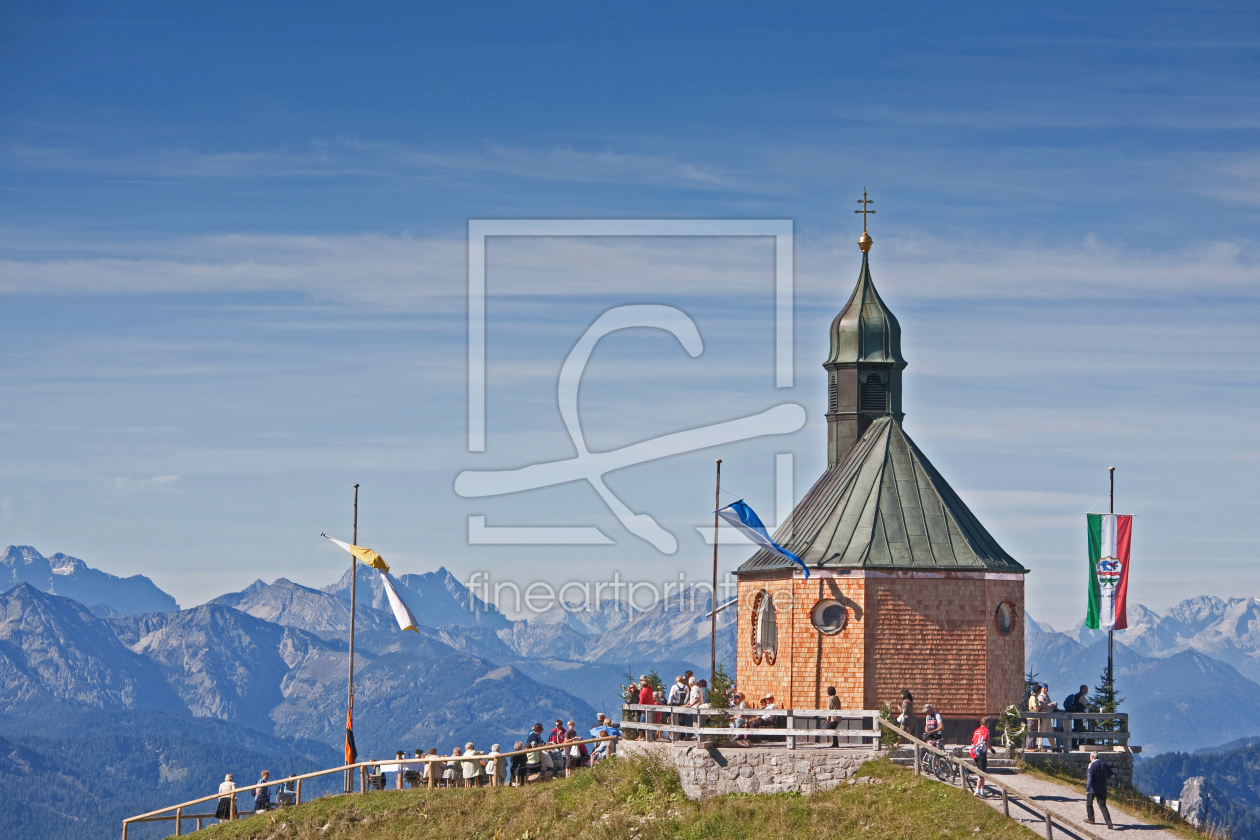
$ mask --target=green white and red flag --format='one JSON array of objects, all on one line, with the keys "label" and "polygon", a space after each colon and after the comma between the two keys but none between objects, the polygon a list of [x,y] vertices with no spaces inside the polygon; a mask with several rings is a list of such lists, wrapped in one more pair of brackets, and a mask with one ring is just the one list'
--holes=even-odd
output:
[{"label": "green white and red flag", "polygon": [[1087,514],[1089,555],[1088,578],[1088,604],[1085,626],[1092,629],[1119,630],[1127,628],[1126,599],[1129,576],[1132,515]]}]

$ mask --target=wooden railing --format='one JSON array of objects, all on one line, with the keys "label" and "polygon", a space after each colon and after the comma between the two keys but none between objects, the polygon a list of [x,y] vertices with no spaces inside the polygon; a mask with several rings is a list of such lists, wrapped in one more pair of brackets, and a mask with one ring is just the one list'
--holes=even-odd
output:
[{"label": "wooden railing", "polygon": [[[1079,745],[1085,742],[1096,744],[1113,745],[1118,744],[1127,745],[1130,737],[1127,713],[1112,713],[1026,712],[1019,712],[1027,720],[1068,722],[1061,731],[1055,731],[1049,722],[1036,732],[1028,731],[1026,737],[1030,739],[1045,739],[1057,742],[1066,740],[1069,751],[1073,750]],[[1115,727],[1111,730],[1101,730],[1096,727],[1102,721],[1114,721]],[[1072,731],[1075,721],[1082,721],[1085,725],[1081,730]]]},{"label": "wooden railing", "polygon": [[[673,741],[689,738],[702,741],[704,736],[745,737],[750,739],[767,737],[784,738],[788,749],[795,749],[798,744],[825,742],[830,743],[834,737],[850,746],[871,746],[880,749],[879,712],[870,710],[766,709],[707,708],[703,707],[626,704],[623,708],[622,729],[644,732],[649,740],[659,739]],[[767,714],[784,719],[784,727],[755,726],[749,727],[705,726],[705,720],[721,715],[742,716],[748,723]],[[642,714],[658,714],[669,719],[668,724],[637,720]],[[823,723],[837,720],[837,729],[828,728]],[[684,716],[692,719],[689,724],[682,724]]]},{"label": "wooden railing", "polygon": [[962,783],[965,790],[968,785],[965,774],[974,774],[1001,791],[1005,816],[1010,817],[1010,802],[1012,798],[1019,799],[1024,807],[1043,818],[1046,840],[1053,840],[1053,821],[1057,820],[1064,829],[1073,834],[1082,835],[1092,840],[1103,840],[1099,836],[1067,822],[1062,816],[1042,806],[1026,796],[1008,787],[988,772],[979,770],[972,761],[955,756],[912,735],[895,724],[885,720],[882,725],[910,742],[913,748],[914,773],[921,776],[921,756],[924,751],[948,758],[963,766]]},{"label": "wooden railing", "polygon": [[[183,820],[197,819],[197,830],[202,829],[202,820],[215,818],[215,814],[185,814],[184,810],[196,805],[231,797],[231,819],[237,818],[236,794],[255,791],[262,787],[277,788],[294,782],[295,786],[294,805],[302,802],[303,780],[356,771],[359,777],[359,793],[367,793],[369,769],[389,764],[410,764],[414,765],[459,762],[471,760],[484,761],[491,758],[506,759],[513,756],[567,748],[577,744],[583,745],[610,742],[610,755],[619,736],[602,736],[556,744],[543,744],[526,749],[490,754],[478,753],[468,757],[462,755],[442,756],[424,756],[416,758],[365,761],[300,775],[274,779],[264,783],[238,787],[229,792],[213,794],[124,819],[122,825],[122,839],[127,840],[129,826],[134,823],[175,821],[175,836],[181,836]],[[432,788],[436,785],[435,773],[427,772],[428,787]]]}]

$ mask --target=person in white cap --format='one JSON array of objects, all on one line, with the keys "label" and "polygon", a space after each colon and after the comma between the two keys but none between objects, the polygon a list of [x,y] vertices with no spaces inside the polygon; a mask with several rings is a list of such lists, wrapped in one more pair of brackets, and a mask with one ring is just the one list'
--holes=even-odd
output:
[{"label": "person in white cap", "polygon": [[225,797],[221,796],[218,801],[215,817],[222,821],[226,821],[232,819],[232,805],[235,798],[235,786],[232,773],[225,775],[224,781],[219,785],[219,794],[229,794]]}]

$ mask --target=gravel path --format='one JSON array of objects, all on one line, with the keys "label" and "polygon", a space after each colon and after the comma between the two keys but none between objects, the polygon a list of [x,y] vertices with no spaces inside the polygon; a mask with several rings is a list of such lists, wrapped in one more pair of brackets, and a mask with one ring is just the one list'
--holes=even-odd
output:
[{"label": "gravel path", "polygon": [[[1085,823],[1085,798],[1083,786],[1069,786],[1012,771],[996,770],[991,773],[1013,790],[1051,811],[1068,824],[1067,831],[1060,826],[1059,819],[1054,822],[1054,837],[1071,836],[1086,840],[1085,836],[1072,831],[1072,827],[1090,832],[1104,839],[1121,830],[1143,840],[1183,840],[1173,832],[1151,824],[1122,810],[1114,804],[1108,803],[1115,831],[1108,829],[1095,802],[1095,817],[1099,821],[1096,826]],[[1044,819],[1014,799],[1010,803],[1010,816],[1044,837]],[[1002,800],[999,794],[987,796],[986,801],[997,810],[1002,810]]]}]

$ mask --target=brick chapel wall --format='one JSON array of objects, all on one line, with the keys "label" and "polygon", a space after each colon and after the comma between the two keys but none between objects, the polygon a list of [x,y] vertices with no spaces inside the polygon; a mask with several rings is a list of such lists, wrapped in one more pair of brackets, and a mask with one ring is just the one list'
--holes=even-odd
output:
[{"label": "brick chapel wall", "polygon": [[[864,580],[856,577],[827,577],[816,574],[809,579],[741,580],[739,586],[739,623],[737,639],[737,685],[753,705],[763,696],[773,693],[780,708],[825,708],[827,703],[826,687],[835,686],[843,709],[869,708],[862,705],[864,697],[865,611],[863,605]],[[753,663],[752,648],[755,596],[763,589],[774,596],[776,608],[778,656],[774,665]],[[834,635],[825,635],[813,627],[811,615],[817,601],[830,598],[840,601],[848,613],[848,622],[844,630]]]},{"label": "brick chapel wall", "polygon": [[[831,577],[815,574],[808,580],[794,579],[796,605],[793,613],[794,659],[792,700],[795,708],[826,708],[827,702],[826,687],[835,686],[843,709],[873,708],[862,705],[864,698],[865,628],[864,592],[865,582],[862,578],[845,576]],[[848,615],[845,629],[834,635],[823,634],[813,626],[812,613],[819,600],[835,599],[844,606]]]},{"label": "brick chapel wall", "polygon": [[[986,606],[988,611],[987,642],[988,677],[987,682],[987,712],[998,715],[1010,703],[1022,703],[1025,684],[1024,636],[1026,623],[1024,611],[1024,581],[1021,575],[1019,580],[985,580]],[[1015,621],[1009,635],[1003,636],[998,629],[996,618],[998,607],[1003,600],[1015,604]]]},{"label": "brick chapel wall", "polygon": [[878,708],[884,702],[899,704],[902,688],[909,688],[915,699],[916,713],[929,701],[944,715],[978,718],[986,712],[987,603],[986,582],[982,579],[867,577],[865,590],[867,659],[865,708]]},{"label": "brick chapel wall", "polygon": [[[755,707],[759,699],[768,694],[774,695],[779,708],[788,708],[792,666],[790,654],[790,630],[785,619],[792,613],[788,607],[792,599],[792,579],[785,576],[779,579],[757,580],[740,579],[738,586],[739,601],[738,607],[736,681],[738,690],[744,694],[750,704]],[[774,665],[753,662],[753,650],[754,604],[757,593],[763,589],[774,597],[776,609],[778,654]]]}]

